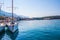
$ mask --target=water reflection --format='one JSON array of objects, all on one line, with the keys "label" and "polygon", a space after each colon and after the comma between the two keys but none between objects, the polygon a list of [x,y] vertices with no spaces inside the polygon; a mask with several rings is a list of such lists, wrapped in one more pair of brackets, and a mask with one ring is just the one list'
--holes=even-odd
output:
[{"label": "water reflection", "polygon": [[0,34],[0,40],[2,39],[5,33],[5,31],[1,31]]},{"label": "water reflection", "polygon": [[17,31],[13,33],[7,30],[6,33],[12,40],[15,40],[18,35],[19,31],[17,29]]}]

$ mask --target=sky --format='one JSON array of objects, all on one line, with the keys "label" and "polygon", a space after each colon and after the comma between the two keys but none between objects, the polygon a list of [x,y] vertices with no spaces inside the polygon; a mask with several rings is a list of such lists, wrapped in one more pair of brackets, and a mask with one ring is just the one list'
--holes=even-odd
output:
[{"label": "sky", "polygon": [[[14,13],[18,15],[20,15],[32,17],[40,17],[49,16],[60,15],[60,0],[14,0]],[[4,2],[3,7],[2,5],[2,10],[7,12],[11,12],[11,0],[0,0],[0,2]]]}]

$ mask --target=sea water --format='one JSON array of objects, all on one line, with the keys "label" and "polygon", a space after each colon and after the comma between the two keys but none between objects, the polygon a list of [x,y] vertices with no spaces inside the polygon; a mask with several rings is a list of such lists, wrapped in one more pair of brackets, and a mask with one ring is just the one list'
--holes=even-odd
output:
[{"label": "sea water", "polygon": [[6,32],[4,35],[1,39],[2,40],[60,40],[60,20],[33,20],[29,21],[20,21],[18,27],[18,31],[17,32],[13,34],[9,34],[9,36]]}]

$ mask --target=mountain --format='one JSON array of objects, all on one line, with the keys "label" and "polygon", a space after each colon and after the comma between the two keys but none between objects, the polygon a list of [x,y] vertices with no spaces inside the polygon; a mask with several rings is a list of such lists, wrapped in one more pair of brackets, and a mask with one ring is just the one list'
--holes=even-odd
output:
[{"label": "mountain", "polygon": [[[0,12],[0,16],[12,17],[12,13],[9,13],[1,10]],[[15,13],[14,16],[14,17],[18,17]]]},{"label": "mountain", "polygon": [[[11,17],[12,17],[12,13],[10,13],[0,10],[0,16]],[[18,20],[28,18],[28,17],[21,15],[16,15],[14,12],[13,14],[14,18],[16,18]]]},{"label": "mountain", "polygon": [[[12,17],[12,13],[9,13],[1,10],[0,12],[0,16]],[[14,12],[13,15],[14,17],[25,18],[26,18],[26,16],[20,15],[16,15]]]},{"label": "mountain", "polygon": [[56,19],[60,19],[60,18],[59,14],[58,16],[52,16],[40,17],[28,18],[24,18],[20,20],[49,20]]},{"label": "mountain", "polygon": [[39,19],[43,20],[47,20],[56,19],[60,19],[60,16],[58,15],[54,16],[52,16],[40,17],[32,18],[35,19],[39,20]]}]

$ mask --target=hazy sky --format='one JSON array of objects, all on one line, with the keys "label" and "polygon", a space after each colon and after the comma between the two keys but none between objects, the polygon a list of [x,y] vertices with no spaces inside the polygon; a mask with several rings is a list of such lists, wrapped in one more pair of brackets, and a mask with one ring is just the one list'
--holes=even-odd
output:
[{"label": "hazy sky", "polygon": [[[40,17],[45,16],[56,15],[60,15],[60,0],[14,0],[14,7],[18,7],[14,9],[14,13],[16,13],[18,15],[22,15],[32,17]],[[11,7],[11,0],[4,0],[4,5],[5,6],[1,9],[8,12],[11,12],[11,8],[7,8],[7,7]],[[0,0],[0,2],[1,2],[1,1]],[[2,0],[2,1],[3,1],[3,0]]]}]

